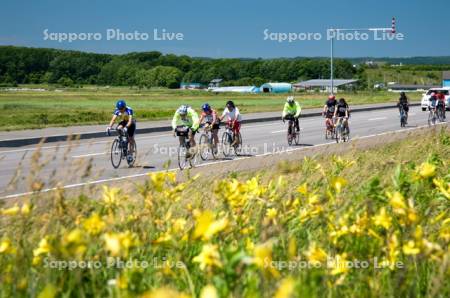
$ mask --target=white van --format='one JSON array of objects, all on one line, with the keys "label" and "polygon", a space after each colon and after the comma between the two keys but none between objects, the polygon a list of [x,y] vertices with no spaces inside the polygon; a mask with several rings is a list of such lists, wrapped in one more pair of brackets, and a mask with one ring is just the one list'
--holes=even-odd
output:
[{"label": "white van", "polygon": [[431,98],[431,93],[436,93],[440,92],[444,94],[445,95],[446,103],[446,110],[450,110],[450,87],[444,87],[440,88],[432,88],[427,91],[423,96],[421,101],[421,105],[422,111],[426,111],[427,110],[430,103],[429,102],[430,96]]}]

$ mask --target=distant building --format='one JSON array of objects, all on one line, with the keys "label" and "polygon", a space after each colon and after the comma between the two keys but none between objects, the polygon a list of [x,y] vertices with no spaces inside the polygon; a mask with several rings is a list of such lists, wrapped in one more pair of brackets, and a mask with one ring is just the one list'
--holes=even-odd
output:
[{"label": "distant building", "polygon": [[408,84],[393,84],[388,86],[388,91],[395,92],[423,92],[435,87],[437,86],[430,85],[426,85]]},{"label": "distant building", "polygon": [[220,84],[223,80],[219,78],[218,78],[211,80],[211,81],[208,86],[210,88],[216,88],[220,87]]},{"label": "distant building", "polygon": [[202,89],[203,87],[201,83],[190,83],[182,82],[180,85],[180,89]]},{"label": "distant building", "polygon": [[260,92],[267,93],[287,93],[292,91],[292,84],[288,83],[265,83],[259,88],[260,90]]},{"label": "distant building", "polygon": [[[311,80],[300,82],[293,85],[296,90],[315,90],[331,92],[331,80],[327,79],[315,79]],[[351,89],[359,81],[352,79],[333,79],[333,93],[337,92],[339,88],[343,89],[343,87]]]},{"label": "distant building", "polygon": [[450,71],[444,71],[443,74],[443,84],[442,82],[443,87],[450,87]]},{"label": "distant building", "polygon": [[226,87],[221,87],[213,88],[209,88],[210,91],[216,93],[232,92],[243,93],[257,93],[260,91],[258,87],[254,86],[230,86]]}]

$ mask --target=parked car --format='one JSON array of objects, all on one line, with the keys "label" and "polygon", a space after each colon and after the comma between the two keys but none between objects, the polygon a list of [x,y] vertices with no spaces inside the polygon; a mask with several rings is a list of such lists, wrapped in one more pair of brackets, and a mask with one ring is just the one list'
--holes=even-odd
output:
[{"label": "parked car", "polygon": [[422,111],[426,111],[429,105],[429,101],[431,96],[431,93],[436,93],[440,92],[444,93],[446,102],[446,110],[450,110],[450,87],[444,87],[442,88],[432,88],[427,91],[423,96],[421,101],[421,105]]}]

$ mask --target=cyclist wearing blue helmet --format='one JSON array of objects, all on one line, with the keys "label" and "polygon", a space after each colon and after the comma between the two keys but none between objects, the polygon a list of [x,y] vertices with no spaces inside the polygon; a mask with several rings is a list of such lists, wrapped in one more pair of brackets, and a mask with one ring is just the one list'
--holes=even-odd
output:
[{"label": "cyclist wearing blue helmet", "polygon": [[218,134],[219,126],[219,117],[217,116],[217,112],[207,103],[205,103],[202,107],[202,113],[200,117],[200,124],[205,123],[205,128],[210,128],[211,130],[212,136],[214,143],[215,150],[217,151],[217,146],[219,142]]},{"label": "cyclist wearing blue helmet", "polygon": [[133,116],[134,116],[133,110],[129,107],[128,107],[124,99],[119,99],[116,104],[116,108],[113,114],[112,118],[108,127],[107,126],[107,131],[111,130],[112,127],[117,119],[119,119],[119,123],[116,129],[122,131],[127,132],[128,134],[130,146],[130,156],[132,159],[132,151],[134,147],[134,135],[136,127],[136,122]]}]

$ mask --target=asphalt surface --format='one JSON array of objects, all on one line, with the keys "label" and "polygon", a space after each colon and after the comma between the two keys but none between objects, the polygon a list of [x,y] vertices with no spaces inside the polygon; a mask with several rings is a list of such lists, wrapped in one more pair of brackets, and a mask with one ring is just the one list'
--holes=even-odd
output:
[{"label": "asphalt surface", "polygon": [[[119,184],[125,180],[135,180],[150,172],[166,170],[174,170],[178,169],[177,156],[178,140],[170,133],[152,133],[143,135],[137,135],[138,158],[134,168],[128,168],[125,161],[117,170],[112,167],[109,154],[113,137],[107,137],[91,140],[45,144],[38,149],[36,145],[10,149],[0,150],[0,199],[13,198],[31,192],[33,188],[47,191],[59,185],[69,189],[94,185],[115,181]],[[350,119],[351,140],[361,137],[375,136],[383,132],[413,129],[427,124],[428,113],[420,111],[420,107],[411,107],[407,128],[401,128],[397,108],[370,111],[353,113]],[[242,125],[241,131],[244,143],[244,153],[245,157],[264,155],[282,152],[291,148],[287,145],[286,135],[287,125],[279,121],[274,121]],[[324,119],[320,117],[311,117],[300,120],[301,132],[300,148],[336,142],[332,140],[325,140],[324,133]],[[221,154],[218,159],[198,162],[204,172],[208,171],[207,165],[211,163],[228,162]],[[219,136],[224,131],[220,129]]]}]

